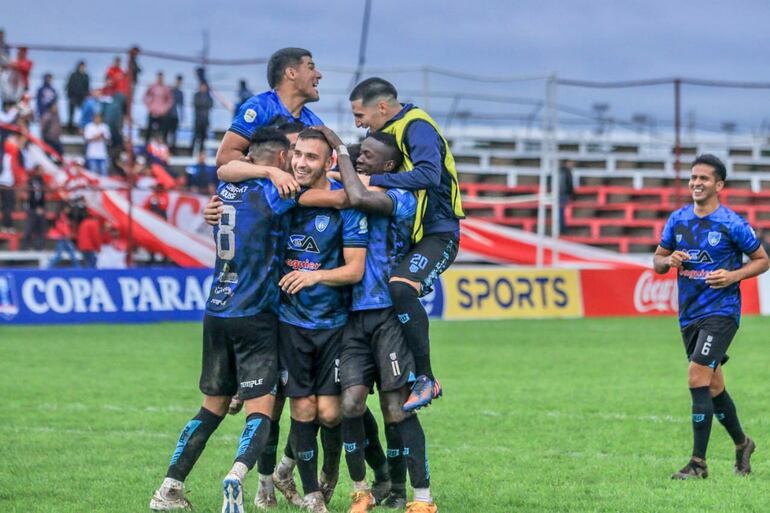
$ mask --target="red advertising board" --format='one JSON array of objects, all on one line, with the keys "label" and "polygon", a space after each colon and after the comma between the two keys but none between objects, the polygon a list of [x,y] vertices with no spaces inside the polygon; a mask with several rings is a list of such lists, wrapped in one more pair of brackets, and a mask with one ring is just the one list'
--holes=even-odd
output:
[{"label": "red advertising board", "polygon": [[[675,315],[678,310],[678,298],[676,273],[672,271],[665,275],[659,275],[648,269],[617,269],[613,270],[581,270],[580,275],[585,317],[644,315]],[[742,300],[742,310],[744,314],[756,314],[760,312],[757,280],[755,278],[741,282]]]}]

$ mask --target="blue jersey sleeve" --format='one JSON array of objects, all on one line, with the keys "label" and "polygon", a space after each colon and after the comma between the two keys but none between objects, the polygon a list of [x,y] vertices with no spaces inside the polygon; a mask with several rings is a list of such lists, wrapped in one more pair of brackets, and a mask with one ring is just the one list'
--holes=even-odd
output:
[{"label": "blue jersey sleeve", "polygon": [[675,212],[668,219],[661,233],[661,237],[659,245],[663,248],[674,252],[675,246],[675,237],[674,230],[675,220],[674,222]]},{"label": "blue jersey sleeve", "polygon": [[390,215],[398,220],[414,217],[417,209],[417,203],[414,194],[408,191],[401,189],[388,189],[386,193],[391,199],[393,203],[393,209]]},{"label": "blue jersey sleeve", "polygon": [[272,211],[276,214],[280,215],[297,206],[297,203],[295,199],[289,198],[284,199],[280,197],[279,191],[269,179],[263,179],[263,191],[267,202]]},{"label": "blue jersey sleeve", "polygon": [[402,188],[411,190],[430,189],[440,186],[443,166],[443,142],[437,131],[428,123],[422,120],[416,120],[407,127],[406,138],[410,160],[414,163],[414,168],[408,172],[386,173],[372,176],[370,180],[371,185],[380,186],[388,188]]},{"label": "blue jersey sleeve", "polygon": [[368,220],[366,215],[359,211],[354,209],[345,209],[341,211],[343,223],[342,235],[343,239],[343,247],[367,247],[369,238],[368,224]]},{"label": "blue jersey sleeve", "polygon": [[745,219],[739,217],[736,221],[731,224],[730,236],[736,245],[743,253],[748,254],[754,253],[760,246],[761,242],[750,225]]},{"label": "blue jersey sleeve", "polygon": [[256,97],[253,97],[242,104],[232,120],[229,130],[247,139],[249,139],[254,131],[257,127],[266,125],[272,116],[264,104]]}]

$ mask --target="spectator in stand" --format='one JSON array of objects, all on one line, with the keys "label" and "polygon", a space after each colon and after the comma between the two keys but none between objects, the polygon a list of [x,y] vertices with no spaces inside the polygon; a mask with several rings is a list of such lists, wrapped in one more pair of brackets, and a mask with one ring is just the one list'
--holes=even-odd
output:
[{"label": "spectator in stand", "polygon": [[238,113],[242,104],[255,94],[248,88],[246,80],[242,79],[239,81],[238,96],[235,107],[234,114]]},{"label": "spectator in stand", "polygon": [[[2,110],[0,110],[0,124],[6,124],[11,125],[16,124],[18,116],[18,110],[14,101],[2,101]],[[0,170],[1,172],[6,139],[11,132],[4,129],[0,128]]]},{"label": "spectator in stand", "polygon": [[124,116],[127,108],[127,98],[122,92],[115,90],[112,86],[109,78],[102,92],[109,91],[113,91],[112,95],[102,94],[99,98],[101,111],[104,123],[110,128],[110,143],[109,147],[110,163],[113,167],[123,148],[123,132],[122,134]]},{"label": "spectator in stand", "polygon": [[41,133],[43,141],[56,151],[61,156],[63,153],[63,147],[61,141],[61,122],[58,110],[58,103],[53,103],[42,116],[40,121]]},{"label": "spectator in stand", "polygon": [[63,202],[57,211],[53,227],[49,230],[48,237],[56,242],[54,255],[47,265],[50,268],[56,267],[61,260],[63,253],[67,253],[73,267],[80,267],[72,239],[73,229],[72,208],[68,203]]},{"label": "spectator in stand", "polygon": [[81,106],[81,114],[79,124],[81,132],[85,129],[85,126],[92,122],[95,114],[101,111],[101,105],[95,93],[89,93]]},{"label": "spectator in stand", "polygon": [[122,269],[126,268],[126,255],[127,241],[121,237],[119,231],[115,227],[108,223],[105,227],[101,249],[97,257],[97,268],[102,269]]},{"label": "spectator in stand", "polygon": [[16,60],[10,64],[16,71],[19,74],[24,91],[29,91],[29,77],[34,63],[28,58],[28,49],[25,47],[19,47],[18,50]]},{"label": "spectator in stand", "polygon": [[146,137],[145,143],[147,144],[155,131],[159,131],[164,141],[166,140],[167,127],[166,118],[173,105],[173,96],[169,87],[164,82],[164,76],[163,72],[158,72],[156,76],[156,82],[151,85],[147,90],[144,97],[144,102],[148,112],[148,117]]},{"label": "spectator in stand", "polygon": [[216,173],[216,166],[207,164],[207,155],[205,150],[198,152],[198,158],[196,163],[187,167],[186,170],[187,188],[196,193],[208,194],[210,190],[210,184],[216,185],[217,180]]},{"label": "spectator in stand", "polygon": [[92,122],[85,126],[84,130],[86,167],[91,171],[99,174],[103,176],[107,176],[107,171],[108,143],[111,137],[109,128],[106,124],[102,122],[102,117],[100,112],[96,112]]},{"label": "spectator in stand", "polygon": [[74,130],[74,113],[76,108],[80,109],[84,101],[89,94],[90,88],[90,78],[86,71],[86,66],[84,61],[79,61],[75,69],[69,76],[66,86],[66,91],[68,99],[68,121],[67,126],[68,130]]},{"label": "spectator in stand", "polygon": [[123,70],[121,66],[121,56],[116,56],[113,61],[113,65],[107,69],[105,76],[105,83],[109,83],[111,88],[108,94],[112,94],[119,91],[128,97],[128,79],[126,71]]},{"label": "spectator in stand", "polygon": [[55,88],[53,87],[52,82],[53,77],[51,73],[46,73],[43,77],[43,83],[38,89],[36,95],[36,105],[38,118],[42,118],[45,113],[58,101],[58,94]]},{"label": "spectator in stand", "polygon": [[565,213],[567,205],[574,198],[574,184],[572,172],[575,166],[575,161],[571,160],[566,160],[559,170],[559,221],[560,231],[566,229],[566,218]]},{"label": "spectator in stand", "polygon": [[171,89],[173,102],[172,107],[169,112],[167,120],[168,132],[167,143],[173,154],[176,149],[177,131],[181,122],[183,122],[184,94],[182,90],[183,76],[177,75],[174,87]]},{"label": "spectator in stand", "polygon": [[44,246],[47,223],[45,215],[45,197],[44,184],[41,165],[36,165],[29,174],[27,184],[27,194],[25,204],[27,218],[23,238],[24,247],[31,248],[40,251]]},{"label": "spectator in stand", "polygon": [[156,183],[153,187],[153,192],[146,200],[143,205],[144,209],[154,213],[164,219],[167,219],[167,211],[169,203],[169,195],[162,183]]},{"label": "spectator in stand", "polygon": [[6,137],[0,174],[0,208],[2,212],[2,219],[0,223],[0,233],[16,233],[13,224],[12,214],[14,210],[16,201],[15,189],[24,186],[26,179],[26,172],[24,168],[24,158],[22,150],[27,144],[26,133],[17,134],[13,133]]},{"label": "spectator in stand", "polygon": [[101,248],[102,236],[100,225],[98,220],[85,209],[83,218],[80,222],[77,229],[77,247],[83,257],[84,267],[89,268],[95,268],[98,254]]},{"label": "spectator in stand", "polygon": [[211,97],[208,86],[206,82],[201,82],[199,86],[199,90],[195,93],[193,101],[194,107],[194,134],[191,146],[194,153],[196,150],[196,144],[199,140],[199,144],[197,151],[204,151],[204,146],[208,133],[210,112],[213,107],[213,100]]},{"label": "spectator in stand", "polygon": [[[29,75],[32,67],[32,63],[27,57],[27,49],[23,47],[18,49],[16,60],[11,61],[9,60],[3,64],[0,76],[0,95],[4,101],[9,101],[18,102],[24,93],[28,89],[29,81]],[[7,61],[4,57],[2,60]]]}]

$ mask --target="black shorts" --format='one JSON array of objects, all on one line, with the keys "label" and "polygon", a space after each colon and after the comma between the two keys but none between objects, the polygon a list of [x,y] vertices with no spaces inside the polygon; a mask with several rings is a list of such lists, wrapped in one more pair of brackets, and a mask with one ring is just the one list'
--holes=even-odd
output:
[{"label": "black shorts", "polygon": [[380,391],[388,392],[400,389],[414,379],[414,361],[403,334],[401,326],[391,308],[373,310],[357,311],[350,314],[345,329],[340,360],[341,386],[343,390],[356,385],[365,385],[371,389],[376,382]]},{"label": "black shorts", "polygon": [[725,364],[729,358],[727,351],[737,331],[738,326],[734,318],[723,316],[712,316],[695,321],[681,330],[686,353],[689,361],[713,368],[720,364]]},{"label": "black shorts", "polygon": [[425,235],[410,251],[393,271],[391,276],[396,276],[422,284],[421,297],[432,291],[433,284],[440,274],[444,272],[455,260],[459,246],[459,236],[453,232]]},{"label": "black shorts", "polygon": [[339,356],[344,327],[316,330],[303,328],[279,321],[279,349],[280,383],[285,397],[307,397],[315,395],[326,395],[331,396],[340,395]]},{"label": "black shorts", "polygon": [[199,384],[201,392],[210,396],[231,396],[237,393],[241,399],[246,400],[263,396],[274,391],[277,384],[278,361],[277,344],[278,323],[276,315],[272,313],[261,313],[253,316],[244,317],[224,318],[208,315],[204,317],[202,370]]}]

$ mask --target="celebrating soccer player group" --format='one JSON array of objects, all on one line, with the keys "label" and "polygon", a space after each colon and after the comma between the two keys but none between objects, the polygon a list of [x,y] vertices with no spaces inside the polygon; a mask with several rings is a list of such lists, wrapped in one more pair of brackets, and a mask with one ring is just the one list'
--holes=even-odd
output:
[{"label": "celebrating soccer player group", "polygon": [[[201,409],[182,431],[162,485],[153,495],[149,508],[159,511],[191,508],[184,492],[184,481],[224,416],[244,408],[246,421],[233,464],[223,481],[223,513],[244,512],[244,477],[256,464],[260,476],[255,505],[264,510],[277,505],[276,488],[295,506],[317,513],[325,512],[336,487],[343,448],[353,487],[351,512],[366,512],[376,505],[426,513],[438,511],[431,494],[425,435],[415,412],[443,394],[430,366],[428,317],[419,300],[457,256],[460,220],[463,216],[456,171],[450,147],[429,115],[413,105],[399,103],[395,86],[380,78],[365,79],[349,94],[356,125],[369,131],[359,147],[349,149],[305,104],[319,100],[318,86],[321,77],[308,50],[287,47],[273,54],[266,69],[271,90],[253,97],[238,110],[217,154],[219,186],[204,215],[213,227],[217,250],[214,278],[203,324],[203,358],[200,385],[204,398]],[[377,423],[365,403],[376,382],[385,426],[387,454],[380,443]],[[280,420],[286,397],[290,403],[291,426],[281,463],[276,464]],[[406,471],[413,487],[413,502],[406,503]],[[293,476],[295,466],[302,482],[303,496],[298,493]],[[319,434],[324,453],[320,477],[318,472]],[[366,480],[367,463],[376,477],[371,485]]]},{"label": "celebrating soccer player group", "polygon": [[[246,101],[237,112],[217,154],[219,186],[204,215],[213,228],[217,251],[214,277],[203,325],[203,352],[200,388],[204,395],[202,407],[183,429],[163,482],[150,500],[151,510],[190,509],[183,483],[225,414],[244,408],[246,419],[233,464],[223,481],[223,513],[244,512],[244,477],[256,464],[260,480],[254,503],[263,510],[276,506],[276,488],[294,505],[311,512],[324,513],[336,487],[343,448],[353,488],[350,512],[365,512],[378,505],[416,513],[438,512],[431,493],[425,434],[415,412],[443,394],[430,365],[428,317],[419,300],[457,256],[462,208],[453,155],[435,122],[422,109],[398,101],[396,87],[381,78],[369,78],[355,86],[349,97],[356,126],[369,131],[358,148],[347,147],[305,104],[319,100],[318,86],[321,77],[307,49],[285,48],[272,55],[267,68],[269,90]],[[766,271],[769,259],[747,221],[719,203],[718,194],[725,184],[726,168],[717,158],[706,154],[695,160],[690,181],[693,204],[671,214],[653,262],[657,273],[678,269],[681,329],[688,358],[694,440],[692,459],[674,478],[707,477],[706,452],[713,414],[725,427],[736,444],[736,473],[749,474],[754,442],[742,432],[734,403],[725,389],[722,367],[740,318],[740,281]],[[380,443],[377,423],[365,403],[377,383],[388,451]],[[282,458],[277,462],[280,418],[288,397],[292,422]],[[406,471],[413,487],[413,501],[406,503]],[[304,495],[299,495],[292,474],[297,467]],[[374,483],[366,482],[366,464],[374,471]],[[319,436],[324,460],[318,476]]]}]

